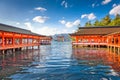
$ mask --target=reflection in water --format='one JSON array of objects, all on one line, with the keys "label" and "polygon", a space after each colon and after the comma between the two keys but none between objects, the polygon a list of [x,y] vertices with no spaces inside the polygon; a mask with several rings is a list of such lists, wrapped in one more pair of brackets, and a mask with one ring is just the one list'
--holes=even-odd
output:
[{"label": "reflection in water", "polygon": [[5,78],[5,76],[15,73],[17,70],[21,70],[21,68],[19,67],[26,66],[34,60],[33,57],[34,56],[39,55],[40,54],[39,50],[22,50],[24,51],[13,53],[11,52],[13,51],[8,51],[10,52],[5,55],[0,55],[0,80]]},{"label": "reflection in water", "polygon": [[120,55],[118,54],[109,52],[105,49],[74,49],[73,51],[75,59],[76,58],[79,65],[83,65],[92,66],[86,70],[88,71],[86,72],[89,72],[93,74],[96,74],[101,73],[105,75],[111,75],[111,77],[114,76],[120,76]]},{"label": "reflection in water", "polygon": [[101,50],[101,49],[94,50],[92,49],[88,50],[84,49],[74,49],[73,52],[76,59],[78,59],[78,64],[80,60],[85,61],[86,64],[89,65],[95,66],[96,65],[100,65],[109,66],[117,72],[119,73],[120,71],[120,55],[115,53],[109,52],[105,49]]},{"label": "reflection in water", "polygon": [[[22,63],[24,66],[24,62],[21,61],[23,61],[27,62],[31,62],[33,60],[33,56],[34,56],[36,55],[36,51],[38,53],[39,55],[38,51],[39,52],[38,50],[34,51],[36,50],[32,51],[33,50],[26,50],[28,51],[24,51],[16,53],[12,53],[12,55],[1,55],[0,62],[1,60],[1,66],[3,69],[9,66],[22,66]],[[33,55],[33,51],[34,53],[34,55]],[[27,60],[28,60],[29,61],[27,61]]]},{"label": "reflection in water", "polygon": [[[108,52],[104,49],[72,49],[71,43],[69,42],[52,42],[51,47],[50,45],[46,46],[41,46],[40,48],[40,52],[38,51],[34,52],[31,54],[25,55],[18,58],[17,56],[15,62],[21,58],[20,62],[24,62],[25,61],[29,58],[29,59],[32,63],[26,65],[28,66],[22,66],[22,70],[15,74],[9,77],[13,80],[120,80],[120,55]],[[30,53],[31,51],[27,52]],[[25,53],[20,53],[23,54]],[[26,56],[26,60],[25,58]]]}]

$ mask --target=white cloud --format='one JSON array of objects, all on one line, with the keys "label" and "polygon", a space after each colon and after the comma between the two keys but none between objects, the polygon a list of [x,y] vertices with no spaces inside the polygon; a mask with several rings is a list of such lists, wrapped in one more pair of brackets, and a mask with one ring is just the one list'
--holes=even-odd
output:
[{"label": "white cloud", "polygon": [[65,20],[60,20],[59,22],[64,25],[68,28],[70,28],[74,26],[76,26],[80,24],[80,20],[78,19],[72,22],[68,21],[67,23]]},{"label": "white cloud", "polygon": [[63,6],[65,3],[65,1],[62,1],[61,5]]},{"label": "white cloud", "polygon": [[93,20],[97,17],[93,14],[95,13],[91,13],[89,14],[85,14],[81,15],[81,19],[86,18],[90,19],[88,20]]},{"label": "white cloud", "polygon": [[92,5],[93,9],[95,6],[94,2]]},{"label": "white cloud", "polygon": [[117,6],[116,6],[112,9],[110,10],[109,14],[111,15],[115,15],[120,14],[120,5],[119,5]]},{"label": "white cloud", "polygon": [[66,2],[65,4],[65,8],[67,8],[68,7],[68,3]]},{"label": "white cloud", "polygon": [[44,16],[37,16],[33,18],[33,20],[34,22],[45,23],[46,20],[49,19],[48,17]]},{"label": "white cloud", "polygon": [[74,27],[73,26],[73,22],[68,22],[64,25],[68,28]]},{"label": "white cloud", "polygon": [[27,27],[27,29],[35,33],[37,33],[43,35],[54,35],[54,34],[58,33],[58,32],[57,28],[44,27],[36,27],[32,26],[30,22],[27,22],[23,24]]},{"label": "white cloud", "polygon": [[80,20],[78,19],[74,21],[73,24],[74,25],[76,26],[80,24]]},{"label": "white cloud", "polygon": [[23,24],[27,27],[28,30],[33,31],[33,29],[30,22],[27,22]]},{"label": "white cloud", "polygon": [[68,8],[68,3],[64,0],[63,0],[61,4],[61,6],[65,6],[63,7]]},{"label": "white cloud", "polygon": [[47,35],[51,35],[64,33],[71,33],[69,32],[73,33],[67,29],[63,29],[59,30],[58,28],[53,28],[46,26],[47,27],[42,27],[38,29],[36,29],[33,31],[39,33],[37,34]]},{"label": "white cloud", "polygon": [[72,33],[75,33],[76,30],[72,30]]},{"label": "white cloud", "polygon": [[97,17],[92,13],[88,15],[88,19],[91,20],[93,20]]},{"label": "white cloud", "polygon": [[[58,31],[57,28],[44,27],[40,26],[42,27],[37,27],[36,25],[36,27],[31,25],[31,23],[30,22],[27,22],[23,24],[28,28],[26,29],[33,31],[31,32],[37,33],[43,35],[53,35],[57,33],[58,33],[59,29]],[[60,33],[60,32],[59,31],[59,33]]]},{"label": "white cloud", "polygon": [[94,8],[97,7],[101,4],[97,4],[97,3],[98,2],[94,3],[91,5],[93,9]]},{"label": "white cloud", "polygon": [[39,33],[45,35],[52,35],[56,34],[57,29],[55,28],[43,27],[39,29],[37,29],[38,34]]},{"label": "white cloud", "polygon": [[88,14],[83,14],[82,16],[81,14],[81,19],[82,19],[88,16]]},{"label": "white cloud", "polygon": [[62,24],[65,24],[67,22],[64,20],[60,20],[58,21]]},{"label": "white cloud", "polygon": [[118,5],[114,3],[112,7],[116,7]]},{"label": "white cloud", "polygon": [[103,2],[102,0],[102,5],[104,5],[109,3],[113,0],[104,0]]},{"label": "white cloud", "polygon": [[19,25],[21,23],[17,22],[16,25]]},{"label": "white cloud", "polygon": [[47,11],[47,9],[42,7],[38,7],[34,9],[37,10],[38,10],[42,12]]}]

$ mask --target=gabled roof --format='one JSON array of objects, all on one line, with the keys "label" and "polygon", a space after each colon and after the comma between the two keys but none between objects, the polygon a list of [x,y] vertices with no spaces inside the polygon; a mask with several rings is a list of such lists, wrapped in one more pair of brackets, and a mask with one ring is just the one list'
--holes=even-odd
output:
[{"label": "gabled roof", "polygon": [[41,35],[34,33],[29,30],[19,28],[15,27],[9,25],[3,24],[0,23],[0,31],[15,32],[16,33],[27,34],[39,36],[44,36],[42,35]]},{"label": "gabled roof", "polygon": [[0,30],[2,31],[13,32],[26,34],[31,34],[31,31],[29,30],[19,28],[15,27],[9,25],[3,24],[0,23]]},{"label": "gabled roof", "polygon": [[111,33],[120,32],[120,26],[107,26],[103,27],[79,27],[79,30],[76,32],[70,35],[102,35],[100,36],[111,34]]}]

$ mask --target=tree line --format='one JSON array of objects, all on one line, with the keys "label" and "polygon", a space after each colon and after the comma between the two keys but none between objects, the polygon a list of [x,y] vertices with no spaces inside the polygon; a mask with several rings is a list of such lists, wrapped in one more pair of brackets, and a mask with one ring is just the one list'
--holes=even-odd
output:
[{"label": "tree line", "polygon": [[95,20],[92,24],[91,21],[86,22],[84,26],[86,27],[90,27],[103,26],[120,26],[120,15],[118,13],[112,20],[110,17],[110,15],[106,15],[105,17],[100,20]]}]

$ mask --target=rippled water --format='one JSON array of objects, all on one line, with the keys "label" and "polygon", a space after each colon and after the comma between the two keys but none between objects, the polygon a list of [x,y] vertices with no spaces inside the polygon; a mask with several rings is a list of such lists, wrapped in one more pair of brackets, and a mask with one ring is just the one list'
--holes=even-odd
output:
[{"label": "rippled water", "polygon": [[52,44],[48,46],[41,46],[39,51],[33,54],[37,54],[32,57],[33,60],[32,63],[27,66],[22,66],[22,70],[17,73],[9,77],[13,80],[120,80],[120,55],[118,55],[111,53],[108,52],[104,49],[72,49],[72,46],[70,42],[52,42]]}]

